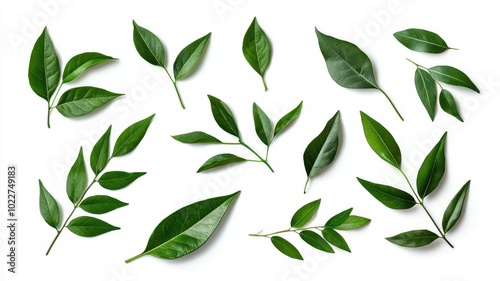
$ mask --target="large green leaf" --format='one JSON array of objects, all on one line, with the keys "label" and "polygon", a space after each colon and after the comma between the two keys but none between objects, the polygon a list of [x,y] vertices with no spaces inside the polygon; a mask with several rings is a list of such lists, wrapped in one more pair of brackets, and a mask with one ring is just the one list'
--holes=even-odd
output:
[{"label": "large green leaf", "polygon": [[309,222],[316,213],[320,205],[321,199],[318,199],[303,206],[296,211],[291,220],[290,224],[292,228],[298,228],[303,226]]},{"label": "large green leaf", "polygon": [[459,120],[459,121],[463,122],[463,120],[461,116],[460,115],[457,105],[453,96],[448,90],[442,89],[439,96],[439,102],[442,109],[447,113],[453,116]]},{"label": "large green leaf", "polygon": [[155,114],[150,116],[133,124],[127,128],[121,133],[116,142],[113,151],[112,156],[115,157],[125,155],[129,153],[135,149],[139,144],[142,140],[146,133],[155,115]]},{"label": "large green leaf", "polygon": [[61,219],[61,215],[57,201],[54,198],[45,188],[40,179],[39,181],[39,187],[40,191],[39,200],[39,206],[40,212],[42,216],[46,223],[52,227],[57,230]]},{"label": "large green leaf", "polygon": [[175,59],[173,67],[174,71],[174,77],[176,81],[182,79],[190,74],[196,67],[198,65],[201,58],[209,40],[212,33],[208,33],[208,34],[196,40],[184,48]]},{"label": "large green leaf", "polygon": [[419,67],[417,67],[415,74],[414,81],[417,92],[420,99],[425,108],[430,116],[431,120],[434,120],[436,111],[437,97],[437,92],[436,83],[432,77],[428,72],[424,70]]},{"label": "large green leaf", "polygon": [[112,126],[110,125],[106,131],[96,143],[93,148],[91,153],[90,160],[90,165],[95,175],[98,175],[104,168],[107,164],[109,159],[110,137]]},{"label": "large green leaf", "polygon": [[283,238],[278,236],[272,236],[271,239],[272,244],[282,253],[289,257],[294,259],[303,260],[302,256],[295,246],[294,246],[289,242]]},{"label": "large green leaf", "polygon": [[449,204],[444,213],[442,223],[443,231],[446,233],[452,229],[459,219],[462,213],[466,200],[469,191],[470,179],[459,191],[454,197]]},{"label": "large green leaf", "polygon": [[361,185],[371,194],[378,200],[386,206],[392,209],[408,209],[413,207],[417,203],[411,194],[396,188],[390,186],[378,184],[364,180],[360,178],[357,178]]},{"label": "large green leaf", "polygon": [[440,237],[436,234],[428,230],[414,230],[412,231],[405,232],[394,236],[386,238],[389,241],[400,246],[407,247],[420,247],[425,246],[431,243]]},{"label": "large green leaf", "polygon": [[476,86],[466,74],[460,70],[456,68],[449,66],[442,65],[444,66],[434,66],[429,69],[430,74],[437,80],[444,83],[457,86],[465,87],[470,89],[478,93],[480,92]]},{"label": "large green leaf", "polygon": [[96,195],[88,197],[82,201],[79,207],[89,213],[96,214],[103,214],[128,205],[128,203],[123,202],[112,197],[104,195]]},{"label": "large green leaf", "polygon": [[84,73],[88,69],[108,61],[116,60],[118,59],[96,52],[86,52],[77,55],[71,58],[66,65],[63,72],[63,83],[68,83],[74,80]]},{"label": "large green leaf", "polygon": [[350,215],[345,222],[335,228],[335,229],[340,230],[350,230],[359,228],[368,224],[371,220],[367,218],[354,215]]},{"label": "large green leaf", "polygon": [[269,118],[265,112],[255,103],[253,103],[253,110],[254,128],[255,126],[256,133],[259,138],[264,144],[268,146],[271,144],[273,137],[273,127],[271,122]]},{"label": "large green leaf", "polygon": [[88,216],[81,216],[72,220],[67,226],[68,229],[75,234],[84,237],[92,237],[96,236],[112,231],[121,229],[106,222],[96,218]]},{"label": "large green leaf", "polygon": [[348,252],[351,252],[350,248],[345,240],[338,232],[333,229],[327,228],[326,228],[322,230],[322,234],[325,240],[327,241],[334,246],[339,248]]},{"label": "large green leaf", "polygon": [[405,30],[394,33],[394,37],[402,44],[411,50],[419,52],[432,53],[441,53],[449,49],[445,41],[437,34],[433,32],[421,29],[411,28]]},{"label": "large green leaf", "polygon": [[446,163],[445,158],[445,148],[447,133],[444,133],[442,137],[432,150],[429,153],[424,160],[418,172],[417,177],[417,189],[419,196],[423,199],[430,194],[436,189],[440,182],[445,172]]},{"label": "large green leaf", "polygon": [[197,173],[199,173],[207,170],[216,168],[236,163],[247,161],[246,159],[237,156],[232,154],[226,153],[224,154],[219,154],[214,156],[209,159],[198,169]]},{"label": "large green leaf", "polygon": [[221,141],[214,137],[204,132],[198,131],[173,136],[171,137],[178,141],[183,143],[196,144],[202,143],[205,144],[218,144],[222,143]]},{"label": "large green leaf", "polygon": [[145,60],[151,64],[158,66],[165,67],[166,54],[165,49],[162,43],[158,37],[150,31],[140,26],[133,20],[133,41],[136,49],[141,57]]},{"label": "large green leaf", "polygon": [[300,237],[307,243],[316,249],[330,253],[334,253],[333,249],[327,241],[317,233],[310,230],[304,230],[300,232],[299,233]]},{"label": "large green leaf", "polygon": [[112,93],[104,89],[88,86],[83,87],[78,87],[67,90],[60,98],[56,107],[56,108],[63,116],[71,118],[88,114],[101,107],[113,100],[123,95],[123,94]]},{"label": "large green leaf", "polygon": [[209,101],[210,101],[212,114],[215,120],[219,127],[228,133],[235,136],[239,138],[239,132],[237,124],[233,114],[231,110],[224,102],[217,98],[210,95],[208,95]]},{"label": "large green leaf", "polygon": [[349,218],[353,208],[350,208],[337,214],[328,220],[325,224],[325,228],[333,228],[337,227],[341,225]]},{"label": "large green leaf", "polygon": [[254,18],[251,24],[246,32],[244,37],[242,50],[245,57],[247,61],[251,66],[261,77],[264,84],[265,89],[267,92],[267,86],[264,80],[264,76],[267,69],[270,63],[271,57],[271,46],[267,36],[258,23],[256,18]]},{"label": "large green leaf", "polygon": [[84,192],[87,187],[87,183],[88,179],[83,155],[83,150],[84,149],[80,148],[78,156],[73,165],[70,169],[67,179],[66,189],[68,197],[72,203],[76,205],[79,201]]},{"label": "large green leaf", "polygon": [[104,173],[98,180],[98,183],[104,188],[110,190],[118,190],[126,187],[132,183],[140,177],[146,174],[145,172],[135,172],[131,173],[120,171],[112,171]]},{"label": "large green leaf", "polygon": [[291,111],[285,115],[277,122],[275,127],[274,130],[274,134],[273,138],[274,138],[280,133],[291,123],[300,115],[303,103],[303,101],[301,101],[298,106]]}]

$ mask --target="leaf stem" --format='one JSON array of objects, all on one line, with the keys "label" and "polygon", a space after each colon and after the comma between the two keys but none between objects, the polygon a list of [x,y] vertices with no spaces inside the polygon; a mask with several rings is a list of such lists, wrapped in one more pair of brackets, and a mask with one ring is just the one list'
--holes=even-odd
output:
[{"label": "leaf stem", "polygon": [[323,226],[314,226],[314,227],[296,228],[291,228],[274,232],[266,234],[258,234],[260,233],[254,234],[249,234],[249,236],[256,237],[267,237],[278,234],[290,232],[294,232],[298,233],[298,231],[308,230],[313,229],[317,229],[319,230],[325,227]]},{"label": "leaf stem", "polygon": [[305,184],[304,187],[304,194],[306,194],[307,186],[310,180],[310,176],[309,178],[308,176]]},{"label": "leaf stem", "polygon": [[125,260],[125,263],[129,263],[139,258],[148,254],[149,253],[145,252],[143,253],[142,253],[133,257],[129,258],[130,259]]},{"label": "leaf stem", "polygon": [[267,145],[266,152],[265,160],[267,161],[268,159],[269,149],[269,145]]},{"label": "leaf stem", "polygon": [[182,108],[185,109],[185,107],[179,92],[176,82],[172,77],[168,71],[166,67],[163,67],[163,68],[167,74],[174,87],[179,101]]},{"label": "leaf stem", "polygon": [[394,109],[401,120],[402,121],[404,121],[404,119],[398,110],[393,102],[390,98],[379,86],[375,85],[375,86],[386,98],[390,103],[393,108]]},{"label": "leaf stem", "polygon": [[56,90],[54,96],[53,94],[52,102],[50,102],[49,109],[53,109],[54,108],[54,104],[56,100],[61,88],[64,83],[60,83],[62,84],[59,84]]},{"label": "leaf stem", "polygon": [[268,88],[263,75],[261,76],[265,91],[267,92],[268,90]]},{"label": "leaf stem", "polygon": [[50,123],[50,118],[51,108],[49,104],[47,112],[47,125],[49,129],[51,128]]},{"label": "leaf stem", "polygon": [[263,163],[274,173],[274,171],[268,162],[264,159],[250,147],[240,139],[239,142],[239,143],[250,151],[261,160],[259,161]]}]

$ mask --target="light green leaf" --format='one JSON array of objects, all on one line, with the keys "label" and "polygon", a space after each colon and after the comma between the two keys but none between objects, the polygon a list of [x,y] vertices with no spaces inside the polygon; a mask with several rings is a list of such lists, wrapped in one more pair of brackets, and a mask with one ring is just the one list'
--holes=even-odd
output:
[{"label": "light green leaf", "polygon": [[319,199],[302,206],[301,208],[296,211],[291,220],[290,224],[292,228],[297,228],[302,227],[309,222],[316,213],[320,205],[321,199]]},{"label": "light green leaf", "polygon": [[175,80],[177,81],[182,79],[189,75],[196,67],[201,59],[204,51],[212,33],[208,33],[208,34],[196,40],[187,46],[180,52],[175,61],[173,67]]},{"label": "light green leaf", "polygon": [[57,230],[61,219],[61,215],[57,201],[54,198],[45,188],[40,179],[39,181],[39,187],[40,191],[39,200],[39,206],[40,212],[42,216],[46,223],[52,227]]},{"label": "light green leaf", "polygon": [[103,63],[118,59],[96,52],[86,52],[77,55],[71,58],[66,65],[63,72],[63,83],[68,83],[74,80],[84,73],[88,69]]},{"label": "light green leaf", "polygon": [[127,128],[121,133],[116,142],[113,151],[112,156],[115,157],[122,156],[127,154],[134,150],[139,144],[142,140],[146,133],[155,115],[155,114],[150,116],[133,124]]}]

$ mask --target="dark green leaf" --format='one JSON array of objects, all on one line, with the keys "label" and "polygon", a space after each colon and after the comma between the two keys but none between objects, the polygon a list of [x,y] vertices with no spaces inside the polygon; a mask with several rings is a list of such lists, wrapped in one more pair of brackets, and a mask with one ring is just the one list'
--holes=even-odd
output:
[{"label": "dark green leaf", "polygon": [[119,171],[111,171],[105,173],[99,178],[98,183],[104,188],[111,190],[118,190],[126,187],[132,183],[137,179],[142,176],[146,174],[145,172],[138,172],[130,173]]},{"label": "dark green leaf", "polygon": [[219,127],[228,133],[235,136],[239,138],[239,131],[234,117],[230,109],[224,102],[217,98],[210,95],[208,95],[210,102],[211,106],[212,114]]},{"label": "dark green leaf", "polygon": [[282,253],[289,257],[294,259],[303,260],[302,256],[295,246],[294,246],[289,242],[283,238],[278,236],[272,236],[271,239],[272,244]]},{"label": "dark green leaf", "polygon": [[437,97],[437,92],[436,83],[430,74],[426,71],[418,67],[417,68],[415,74],[414,81],[417,92],[420,99],[422,103],[426,109],[431,119],[434,120],[436,111]]},{"label": "dark green leaf", "polygon": [[316,249],[330,253],[334,253],[334,251],[332,247],[328,244],[328,242],[315,232],[308,230],[304,230],[299,233],[300,237],[307,243]]},{"label": "dark green leaf", "polygon": [[114,148],[112,156],[115,157],[124,155],[129,153],[135,149],[139,144],[145,135],[155,115],[154,114],[146,118],[133,124],[127,128],[121,133],[116,142]]},{"label": "dark green leaf", "polygon": [[318,199],[303,206],[299,209],[296,211],[291,220],[291,224],[290,224],[292,228],[296,228],[301,227],[308,223],[316,213],[320,205],[321,199]]},{"label": "dark green leaf", "polygon": [[117,60],[117,59],[100,53],[94,52],[85,52],[87,53],[82,53],[75,56],[70,59],[66,65],[63,72],[63,83],[67,83],[72,81],[79,77],[85,71],[88,69],[108,61]]},{"label": "dark green leaf", "polygon": [[80,199],[84,192],[87,186],[87,174],[83,154],[83,150],[81,147],[78,156],[70,170],[67,179],[66,190],[70,201],[76,205]]},{"label": "dark green leaf", "polygon": [[92,237],[96,236],[112,231],[121,229],[120,228],[109,224],[106,222],[96,218],[87,216],[81,216],[72,220],[67,226],[68,229],[75,234],[84,237]]},{"label": "dark green leaf", "polygon": [[371,221],[370,219],[358,216],[352,215],[344,222],[344,223],[339,226],[335,227],[335,229],[340,230],[350,230],[359,228],[367,224]]},{"label": "dark green leaf", "polygon": [[221,141],[214,137],[204,132],[198,131],[173,136],[171,137],[178,141],[183,143],[196,144],[200,143],[209,144],[217,144],[222,143]]},{"label": "dark green leaf", "polygon": [[28,76],[30,85],[33,91],[39,96],[49,102],[56,89],[59,84],[60,78],[60,69],[59,60],[56,52],[46,27],[45,27],[42,33],[37,40],[33,48],[30,59]]},{"label": "dark green leaf", "polygon": [[145,60],[151,64],[158,66],[165,67],[165,63],[166,55],[165,49],[162,43],[158,37],[150,31],[140,26],[133,20],[133,39],[135,47],[141,57]]},{"label": "dark green leaf", "polygon": [[459,219],[461,215],[463,208],[465,204],[468,192],[469,192],[470,179],[459,191],[454,197],[449,204],[444,213],[442,223],[443,231],[446,233],[451,230]]},{"label": "dark green leaf", "polygon": [[450,92],[444,89],[442,89],[440,94],[439,97],[439,102],[442,109],[447,113],[453,116],[459,120],[459,121],[463,122],[463,120],[459,113],[457,105],[453,96]]},{"label": "dark green leaf", "polygon": [[271,46],[267,36],[258,23],[256,18],[254,18],[251,24],[246,32],[244,37],[242,50],[245,57],[247,61],[251,66],[262,78],[264,85],[266,91],[267,91],[267,87],[264,81],[264,76],[267,69],[270,63],[271,57]]},{"label": "dark green leaf", "polygon": [[421,29],[410,28],[412,29],[408,29],[394,33],[394,37],[402,44],[411,50],[419,52],[434,53],[441,53],[449,49],[445,41],[437,34],[433,32]]},{"label": "dark green leaf", "polygon": [[104,168],[106,166],[109,159],[110,137],[112,126],[110,125],[106,132],[102,136],[96,143],[93,148],[91,153],[90,160],[90,165],[95,175],[99,174]]},{"label": "dark green leaf", "polygon": [[392,209],[407,209],[411,208],[416,204],[415,200],[412,195],[406,192],[396,188],[390,186],[373,183],[359,178],[357,178],[361,185],[371,194],[378,200],[386,206]]},{"label": "dark green leaf", "polygon": [[395,236],[386,238],[389,241],[400,246],[407,247],[420,247],[425,246],[431,243],[440,237],[436,234],[428,230],[415,230],[402,233]]},{"label": "dark green leaf", "polygon": [[353,209],[354,208],[350,208],[337,214],[331,218],[326,222],[325,227],[332,228],[338,227],[339,226],[343,224],[349,217]]},{"label": "dark green leaf", "polygon": [[400,169],[401,165],[401,152],[399,147],[395,140],[388,130],[375,120],[363,112],[361,112],[361,116],[365,137],[368,143],[375,153],[381,157],[382,159],[398,169]]},{"label": "dark green leaf", "polygon": [[218,226],[230,206],[232,201],[240,193],[239,191],[233,194],[225,196],[213,198],[191,204],[176,211],[161,221],[150,236],[148,243],[144,252],[126,261],[127,263],[138,258],[146,255],[150,255],[161,258],[174,259],[184,256],[196,250],[204,244],[211,236]]},{"label": "dark green leaf", "polygon": [[429,69],[430,74],[437,80],[444,83],[452,85],[465,87],[470,89],[478,93],[480,92],[479,90],[466,74],[460,70],[456,68],[449,66],[434,66]]},{"label": "dark green leaf", "polygon": [[174,76],[176,81],[182,79],[190,74],[195,68],[198,64],[201,58],[209,40],[212,33],[208,33],[208,34],[196,40],[187,46],[180,52],[175,61],[173,66],[174,72]]},{"label": "dark green leaf", "polygon": [[440,182],[445,172],[446,161],[445,160],[445,149],[446,139],[447,133],[445,132],[441,139],[429,153],[424,160],[418,172],[417,179],[417,189],[419,196],[423,199],[430,194],[436,189]]},{"label": "dark green leaf", "polygon": [[271,144],[273,137],[273,129],[272,124],[269,118],[263,110],[255,103],[253,103],[253,112],[254,124],[256,132],[259,138],[264,144],[268,146]]},{"label": "dark green leaf", "polygon": [[109,196],[103,195],[98,195],[94,196],[90,196],[82,201],[79,207],[88,212],[94,214],[103,214],[114,210],[121,207],[127,206],[128,204]]},{"label": "dark green leaf", "polygon": [[211,169],[236,163],[247,161],[246,159],[237,156],[232,154],[226,153],[224,154],[219,154],[214,156],[209,159],[198,169],[197,173],[205,171]]},{"label": "dark green leaf", "polygon": [[39,187],[40,191],[39,202],[39,206],[40,212],[42,216],[46,223],[57,230],[60,221],[61,215],[57,201],[54,198],[45,188],[40,179],[39,182]]},{"label": "dark green leaf", "polygon": [[298,106],[291,111],[285,115],[277,122],[274,130],[274,134],[273,138],[274,138],[300,115],[303,103],[302,101],[301,101]]},{"label": "dark green leaf", "polygon": [[124,94],[113,93],[103,89],[94,87],[84,86],[86,87],[78,87],[67,90],[60,98],[56,107],[57,110],[64,116],[69,118],[76,117],[88,114],[101,107]]},{"label": "dark green leaf", "polygon": [[334,246],[339,248],[348,252],[351,252],[350,248],[345,240],[338,232],[333,229],[326,228],[322,230],[322,234],[326,241],[327,241]]}]

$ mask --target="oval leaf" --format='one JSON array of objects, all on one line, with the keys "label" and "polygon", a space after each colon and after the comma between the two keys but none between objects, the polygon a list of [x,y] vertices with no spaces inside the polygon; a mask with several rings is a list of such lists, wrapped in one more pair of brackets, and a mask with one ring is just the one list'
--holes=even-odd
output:
[{"label": "oval leaf", "polygon": [[150,116],[133,124],[127,128],[121,133],[116,142],[113,151],[112,157],[122,156],[129,153],[135,149],[139,144],[142,140],[146,133],[155,115],[155,114]]},{"label": "oval leaf", "polygon": [[327,241],[334,246],[339,248],[348,252],[351,252],[350,248],[345,240],[338,232],[333,229],[326,228],[322,230],[322,234],[325,240]]},{"label": "oval leaf", "polygon": [[415,73],[414,80],[415,86],[419,97],[421,101],[428,113],[432,121],[434,121],[436,111],[437,97],[437,92],[436,83],[430,74],[426,71],[418,67],[417,68]]},{"label": "oval leaf", "polygon": [[301,101],[298,106],[291,111],[285,115],[277,122],[275,127],[274,130],[274,134],[273,138],[274,138],[300,115],[303,103],[302,101]]},{"label": "oval leaf", "polygon": [[301,227],[308,223],[316,213],[320,205],[321,199],[319,199],[305,205],[298,210],[296,211],[291,220],[291,226],[292,228],[296,228]]},{"label": "oval leaf", "polygon": [[96,143],[93,148],[91,153],[90,160],[90,165],[95,175],[98,175],[104,168],[107,164],[109,160],[110,137],[112,126],[110,125],[106,131]]},{"label": "oval leaf", "polygon": [[112,231],[121,229],[106,222],[96,218],[87,216],[81,216],[72,220],[67,226],[68,229],[75,234],[84,237],[92,237],[96,236]]},{"label": "oval leaf", "polygon": [[173,66],[174,72],[174,76],[176,81],[181,79],[189,75],[194,69],[198,64],[201,58],[209,40],[212,33],[208,33],[208,34],[196,40],[187,46],[180,52],[175,61]]},{"label": "oval leaf", "polygon": [[425,246],[431,243],[440,237],[436,234],[428,230],[415,230],[402,233],[395,236],[386,238],[389,241],[400,246],[407,247],[420,247]]},{"label": "oval leaf", "polygon": [[232,154],[227,153],[225,154],[219,154],[214,156],[209,159],[198,169],[197,173],[198,173],[211,169],[236,163],[247,161],[246,159],[237,156]]},{"label": "oval leaf", "polygon": [[439,102],[442,109],[447,113],[453,116],[459,120],[459,121],[463,122],[463,120],[459,113],[457,105],[453,96],[450,92],[444,89],[442,89],[439,96]]},{"label": "oval leaf", "polygon": [[256,18],[254,18],[251,24],[246,32],[244,37],[242,50],[245,58],[251,66],[261,77],[263,81],[266,92],[267,90],[267,86],[264,80],[264,76],[267,69],[270,63],[271,57],[271,46],[267,36],[258,23]]},{"label": "oval leaf", "polygon": [[308,230],[304,230],[299,233],[300,237],[307,243],[316,249],[330,253],[334,253],[334,251],[332,247],[328,244],[328,242],[315,232]]},{"label": "oval leaf", "polygon": [[407,209],[411,208],[416,204],[415,200],[412,195],[406,192],[396,188],[390,186],[373,183],[359,178],[357,178],[361,185],[371,194],[378,200],[386,206],[392,209]]},{"label": "oval leaf", "polygon": [[430,74],[437,80],[444,83],[457,86],[465,87],[470,89],[478,93],[480,92],[476,86],[465,73],[458,69],[450,66],[434,66],[429,69]]},{"label": "oval leaf", "polygon": [[352,215],[345,221],[345,222],[335,228],[335,229],[340,230],[350,230],[359,228],[366,225],[367,224],[371,221],[370,219],[358,216]]},{"label": "oval leaf", "polygon": [[89,213],[96,214],[102,214],[110,212],[118,208],[123,207],[128,205],[128,203],[123,202],[112,197],[104,195],[97,195],[95,196],[91,196],[85,199],[80,203],[79,207],[85,211]]},{"label": "oval leaf", "polygon": [[273,130],[271,122],[269,118],[263,110],[255,103],[253,103],[253,112],[254,124],[256,132],[259,138],[264,144],[268,146],[271,144],[273,137]]},{"label": "oval leaf", "polygon": [[140,257],[147,255],[151,255],[159,258],[174,259],[184,256],[196,250],[204,244],[211,236],[218,226],[230,206],[232,201],[240,193],[239,191],[233,194],[209,199],[191,204],[176,211],[164,219],[154,230],[149,239],[148,243],[144,252],[126,261],[127,263]]},{"label": "oval leaf", "polygon": [[212,114],[215,120],[219,127],[228,133],[235,136],[239,138],[239,131],[237,126],[236,121],[230,109],[224,102],[217,98],[210,95],[207,95],[210,101]]},{"label": "oval leaf", "polygon": [[272,244],[282,253],[289,257],[294,259],[303,260],[302,256],[295,246],[294,246],[289,242],[283,238],[278,236],[272,236],[271,239]]},{"label": "oval leaf", "polygon": [[394,37],[402,44],[411,50],[419,52],[432,53],[441,53],[449,49],[445,41],[437,34],[433,32],[421,29],[411,28],[405,30],[394,33]]},{"label": "oval leaf", "polygon": [[88,114],[110,102],[114,99],[123,95],[121,94],[113,93],[103,89],[94,87],[84,86],[86,87],[78,87],[67,90],[60,98],[56,107],[57,110],[64,116],[70,118],[76,117]]},{"label": "oval leaf", "polygon": [[207,144],[218,144],[222,143],[221,141],[214,137],[204,132],[198,131],[173,136],[171,137],[178,141],[183,143],[196,144],[202,143]]},{"label": "oval leaf", "polygon": [[70,59],[66,65],[63,72],[63,83],[67,83],[73,81],[81,75],[88,69],[108,61],[115,60],[118,59],[96,52],[85,52],[87,53],[82,53],[75,56]]},{"label": "oval leaf", "polygon": [[135,47],[141,57],[145,60],[151,64],[158,66],[165,67],[165,63],[166,55],[165,49],[162,43],[158,37],[150,31],[140,26],[133,20],[133,39]]},{"label": "oval leaf", "polygon": [[99,179],[98,182],[103,188],[110,190],[118,190],[126,187],[132,183],[137,179],[142,176],[146,174],[145,172],[138,172],[130,173],[119,171],[112,171],[104,173]]},{"label": "oval leaf", "polygon": [[73,165],[70,169],[67,179],[66,188],[67,194],[71,202],[76,205],[79,201],[84,192],[87,187],[87,174],[83,154],[83,150],[81,146],[78,156]]},{"label": "oval leaf", "polygon": [[353,208],[350,208],[346,210],[337,214],[328,220],[325,225],[325,228],[333,228],[337,227],[341,225],[349,218]]},{"label": "oval leaf", "polygon": [[445,160],[445,148],[447,133],[444,133],[441,139],[429,153],[424,160],[418,172],[417,179],[417,189],[419,196],[423,199],[430,194],[436,189],[440,182],[445,172],[446,161]]},{"label": "oval leaf", "polygon": [[39,206],[40,212],[42,216],[46,223],[52,227],[57,230],[60,222],[61,215],[57,201],[54,198],[45,188],[40,179],[39,182],[40,195],[39,200]]},{"label": "oval leaf", "polygon": [[460,217],[465,204],[468,192],[469,192],[470,179],[459,191],[453,198],[446,209],[443,216],[442,225],[444,232],[446,233],[452,229],[455,224],[456,224]]}]

